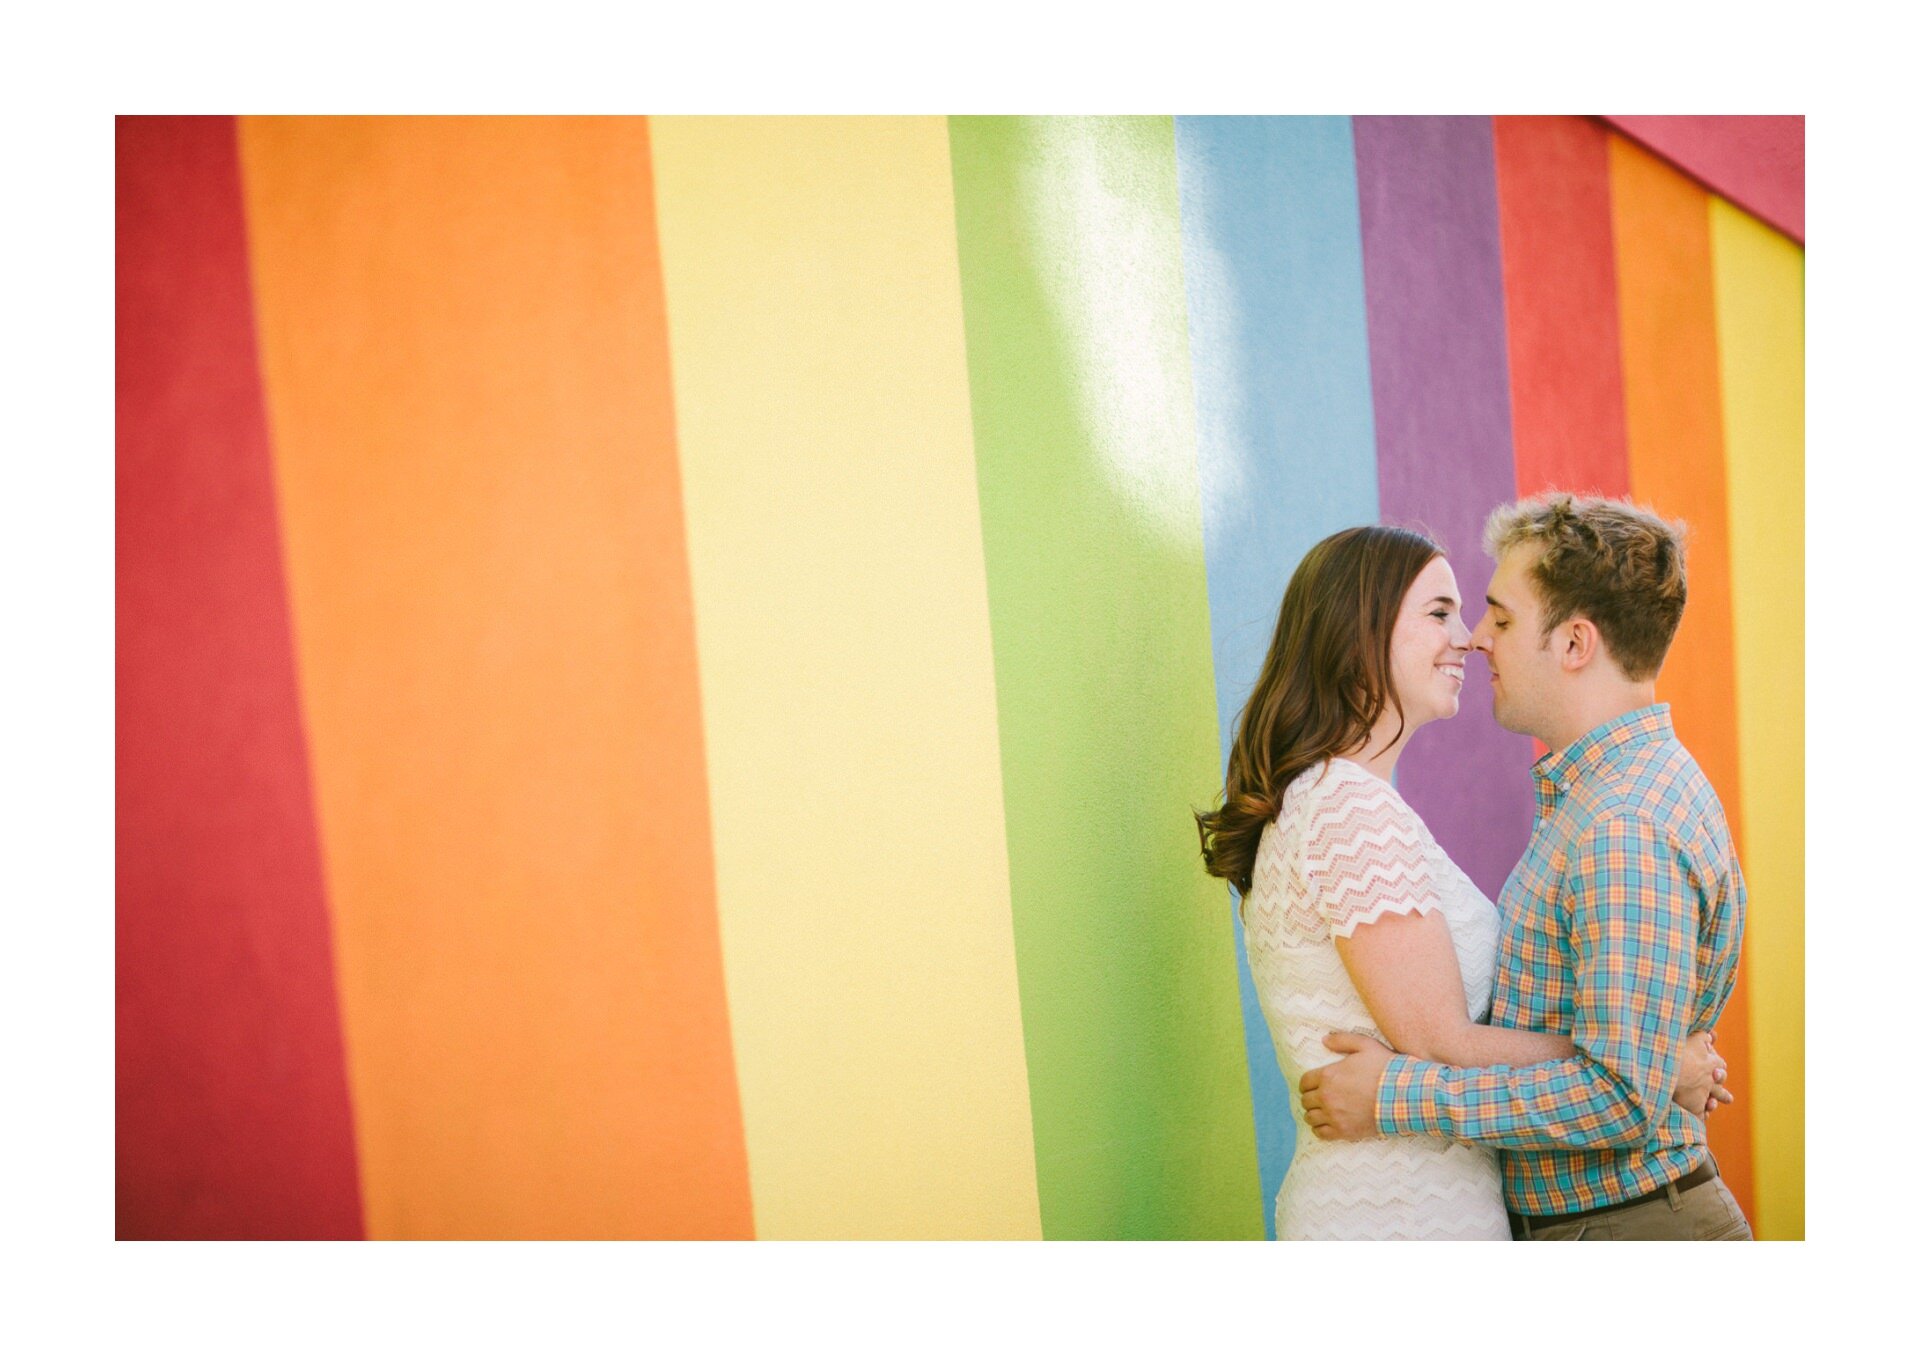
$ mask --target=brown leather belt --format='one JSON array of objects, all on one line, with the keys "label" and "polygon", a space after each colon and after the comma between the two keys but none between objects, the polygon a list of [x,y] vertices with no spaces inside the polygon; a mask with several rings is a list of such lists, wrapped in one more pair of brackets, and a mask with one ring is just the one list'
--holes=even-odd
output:
[{"label": "brown leather belt", "polygon": [[1710,1155],[1703,1165],[1687,1173],[1666,1187],[1662,1187],[1639,1197],[1603,1206],[1560,1214],[1532,1216],[1513,1213],[1516,1234],[1522,1222],[1531,1229],[1544,1228],[1634,1207],[1666,1196],[1670,1188],[1676,1192],[1683,1192],[1711,1181],[1717,1176],[1717,1169]]}]

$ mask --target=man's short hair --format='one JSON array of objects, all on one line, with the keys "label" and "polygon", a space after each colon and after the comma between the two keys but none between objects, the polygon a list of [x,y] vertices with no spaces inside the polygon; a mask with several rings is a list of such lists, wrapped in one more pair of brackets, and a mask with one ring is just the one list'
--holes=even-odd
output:
[{"label": "man's short hair", "polygon": [[1541,551],[1530,573],[1545,609],[1540,628],[1542,638],[1571,616],[1584,616],[1596,625],[1612,658],[1630,681],[1650,680],[1658,674],[1677,629],[1686,602],[1685,523],[1670,523],[1630,502],[1550,492],[1497,508],[1487,519],[1484,549],[1497,560],[1518,546],[1537,545]]}]

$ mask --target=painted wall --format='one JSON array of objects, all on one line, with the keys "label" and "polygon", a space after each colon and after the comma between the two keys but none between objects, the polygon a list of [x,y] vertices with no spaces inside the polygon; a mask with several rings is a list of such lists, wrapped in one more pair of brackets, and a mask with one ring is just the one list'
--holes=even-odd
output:
[{"label": "painted wall", "polygon": [[[1598,120],[1574,118],[974,119],[129,119],[118,124],[118,1231],[121,1237],[1259,1238],[1293,1148],[1290,1117],[1225,887],[1202,873],[1189,809],[1209,803],[1291,567],[1319,536],[1361,520],[1423,524],[1446,541],[1470,597],[1491,573],[1476,540],[1494,503],[1548,486],[1630,494],[1693,525],[1693,599],[1661,690],[1733,817],[1752,898],[1743,977],[1721,1031],[1740,1101],[1711,1127],[1718,1161],[1764,1237],[1803,1234],[1802,247]],[[1495,893],[1528,835],[1530,742],[1498,730],[1474,668],[1461,717],[1424,733],[1402,762],[1402,788],[1482,888]]]}]

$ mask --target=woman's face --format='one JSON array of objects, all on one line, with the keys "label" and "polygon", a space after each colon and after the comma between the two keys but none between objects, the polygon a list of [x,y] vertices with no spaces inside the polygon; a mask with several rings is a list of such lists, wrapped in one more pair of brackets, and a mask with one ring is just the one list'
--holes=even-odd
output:
[{"label": "woman's face", "polygon": [[1458,712],[1470,635],[1460,616],[1459,588],[1447,559],[1438,556],[1423,568],[1403,600],[1391,641],[1392,676],[1409,732],[1432,720],[1452,717]]}]

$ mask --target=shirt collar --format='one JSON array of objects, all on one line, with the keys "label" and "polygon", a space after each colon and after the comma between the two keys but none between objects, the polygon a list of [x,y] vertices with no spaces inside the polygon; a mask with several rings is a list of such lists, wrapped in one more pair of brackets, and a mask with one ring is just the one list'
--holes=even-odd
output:
[{"label": "shirt collar", "polygon": [[1539,790],[1562,795],[1593,769],[1609,761],[1616,752],[1644,742],[1673,737],[1669,703],[1657,703],[1627,712],[1591,730],[1559,754],[1548,754],[1533,764],[1532,772]]}]

